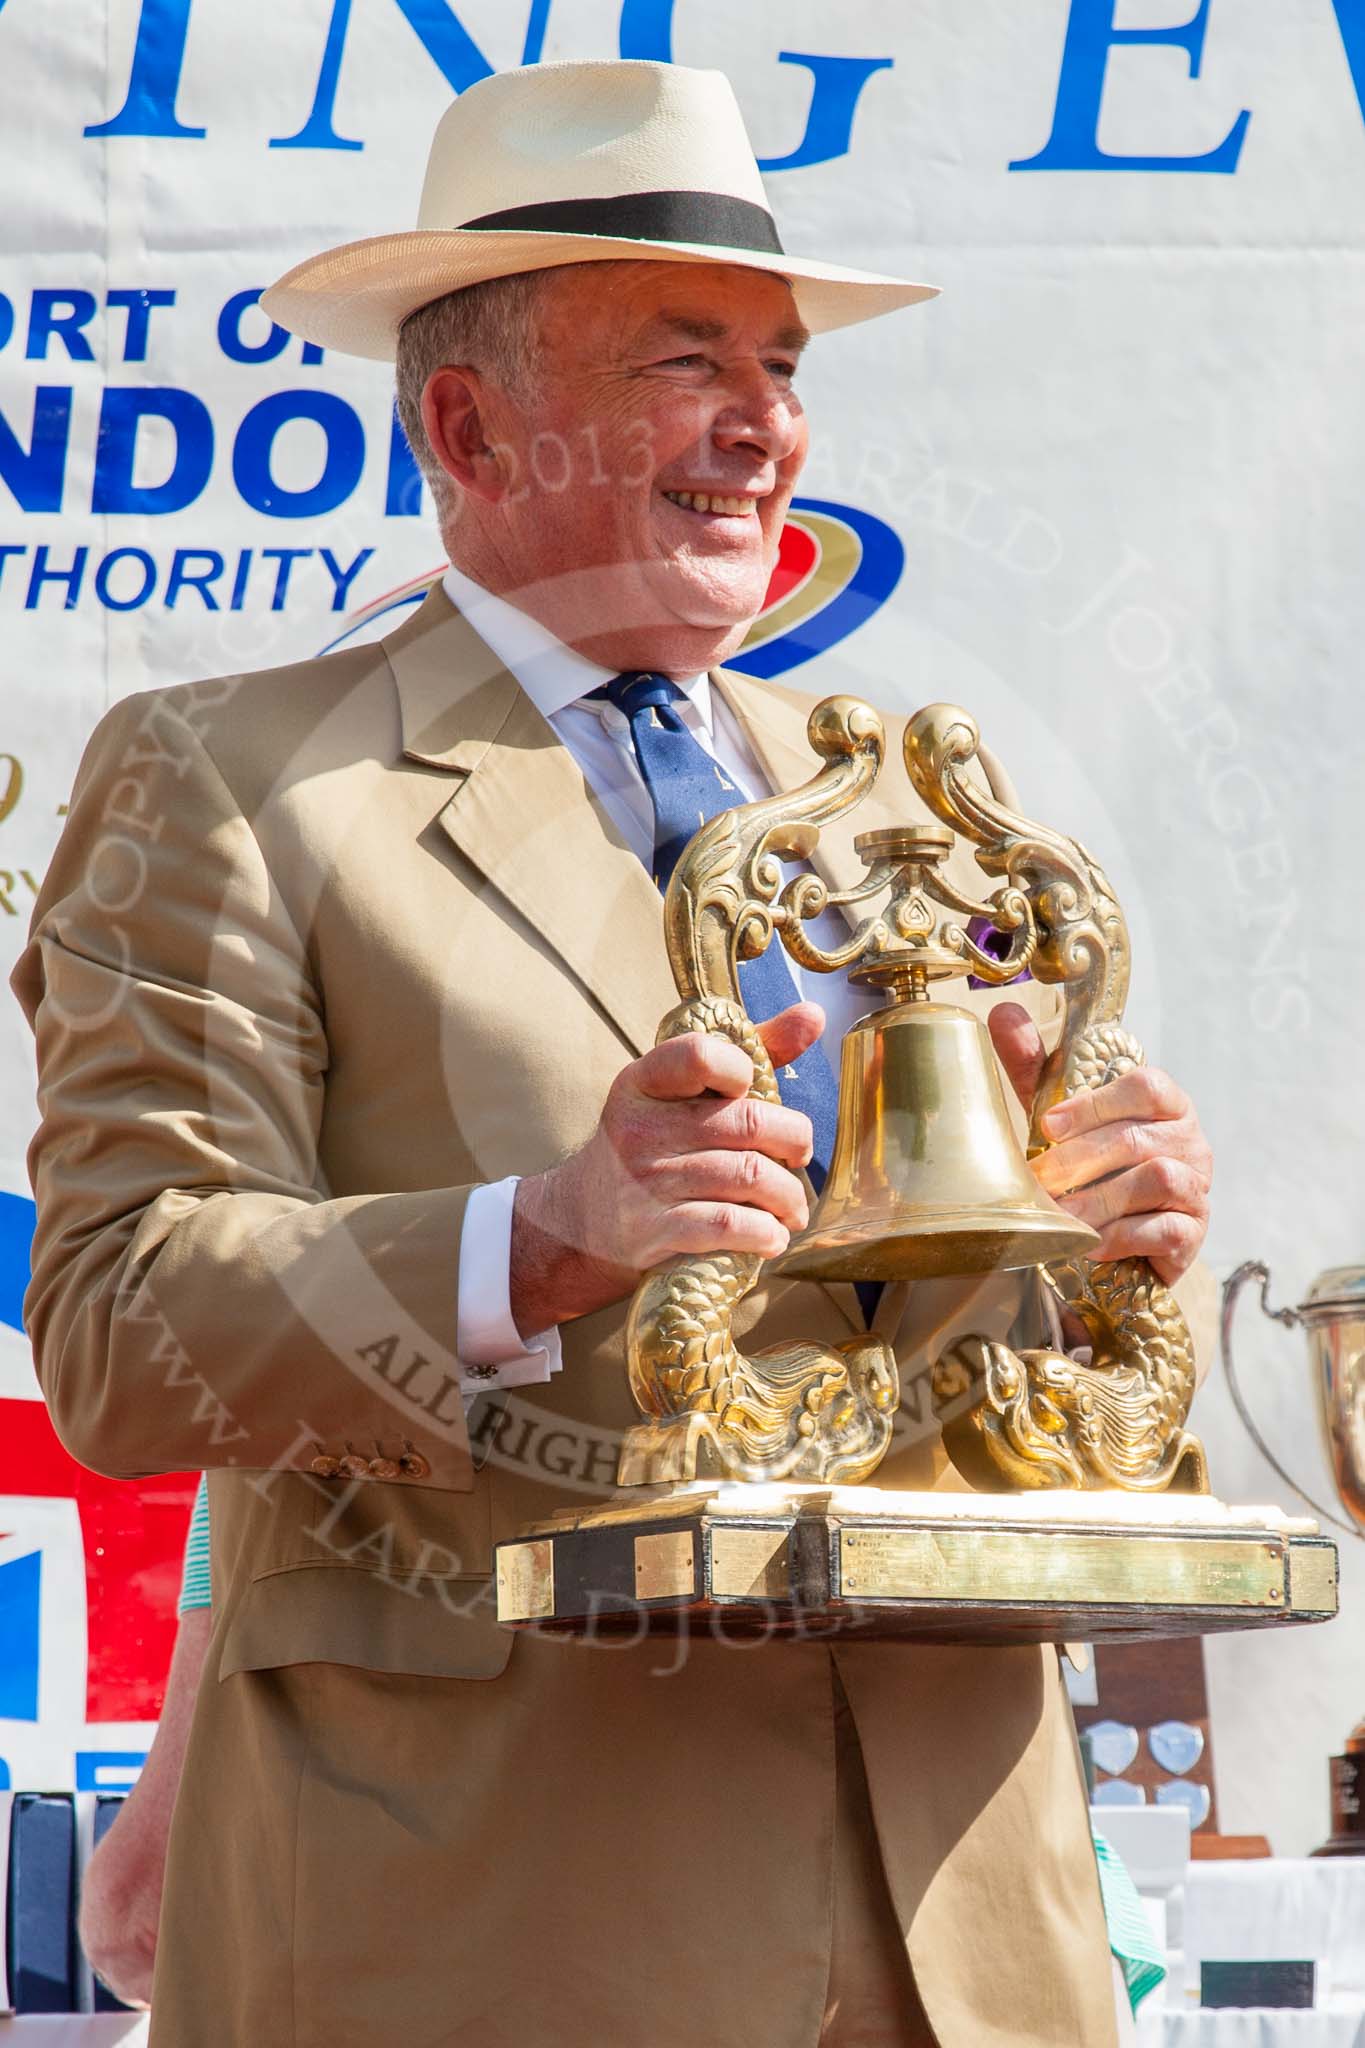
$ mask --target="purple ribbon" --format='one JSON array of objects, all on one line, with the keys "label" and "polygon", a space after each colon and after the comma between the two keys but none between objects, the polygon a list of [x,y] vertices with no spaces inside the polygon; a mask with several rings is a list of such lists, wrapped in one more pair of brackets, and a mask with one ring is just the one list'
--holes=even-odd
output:
[{"label": "purple ribbon", "polygon": [[[969,921],[966,934],[980,949],[994,959],[1003,960],[1008,958],[1013,942],[1013,935],[998,928],[986,917],[980,916]],[[999,984],[989,982],[974,974],[967,976],[968,988],[979,989],[1012,986],[1032,979],[1029,969],[1025,967],[1007,983]]]}]

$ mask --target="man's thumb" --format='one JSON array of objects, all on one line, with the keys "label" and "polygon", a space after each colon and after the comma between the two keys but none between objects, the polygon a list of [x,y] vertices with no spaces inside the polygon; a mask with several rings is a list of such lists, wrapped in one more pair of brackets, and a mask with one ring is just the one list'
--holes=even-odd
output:
[{"label": "man's thumb", "polygon": [[1039,1031],[1026,1010],[1016,1003],[1002,1003],[991,1009],[988,1018],[988,1027],[994,1049],[1018,1099],[1025,1110],[1031,1108],[1046,1056]]},{"label": "man's thumb", "polygon": [[817,1040],[824,1028],[825,1014],[820,1005],[812,1002],[798,1002],[756,1027],[775,1068],[779,1068],[797,1058]]}]

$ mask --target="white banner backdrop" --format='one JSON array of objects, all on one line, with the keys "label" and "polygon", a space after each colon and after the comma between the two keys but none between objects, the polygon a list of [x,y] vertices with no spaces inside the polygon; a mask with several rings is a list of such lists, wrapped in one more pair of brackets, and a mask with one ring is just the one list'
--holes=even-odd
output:
[{"label": "white banner backdrop", "polygon": [[[1219,1157],[1211,1264],[1264,1255],[1292,1300],[1322,1266],[1365,1255],[1358,1034],[1365,980],[1353,919],[1362,860],[1359,539],[1365,507],[1365,0],[907,0],[782,0],[297,0],[289,7],[201,0],[0,0],[0,135],[9,201],[0,224],[0,965],[16,955],[85,736],[108,703],[134,689],[301,657],[398,616],[383,600],[441,564],[440,540],[392,426],[386,369],[313,350],[269,327],[253,296],[292,261],[329,242],[413,223],[429,132],[453,91],[512,63],[619,54],[722,67],[735,83],[788,247],[940,282],[941,301],[816,343],[801,374],[814,442],[790,571],[852,532],[853,581],[754,658],[804,688],[855,688],[896,707],[947,697],[970,706],[1037,813],[1080,835],[1103,856],[1131,916],[1139,971],[1130,1021],[1196,1098]],[[1365,1707],[1365,1557],[1343,1537],[1343,1619],[1330,1628],[1208,1644],[1222,1823],[1300,1853],[1326,1834],[1326,1759]],[[0,1754],[33,1771],[33,1742],[48,1725],[47,1771],[70,1773],[77,1743],[124,1752],[140,1716],[89,1695],[90,1729],[42,1721],[38,1661],[85,1669],[85,1620],[75,1599],[40,1624],[23,1558],[41,1555],[41,1534],[0,1566],[7,1683],[0,1678]],[[23,1153],[33,1123],[31,1047],[10,1002],[0,1018],[0,1496],[42,1492],[5,1463],[4,1420],[36,1395],[17,1313],[29,1211]],[[1241,1344],[1267,1434],[1310,1487],[1330,1496],[1301,1339],[1250,1323]],[[1245,1438],[1216,1374],[1195,1411],[1223,1498],[1294,1502]],[[0,1531],[13,1549],[21,1504],[0,1498]],[[43,1671],[43,1701],[70,1690]]]}]

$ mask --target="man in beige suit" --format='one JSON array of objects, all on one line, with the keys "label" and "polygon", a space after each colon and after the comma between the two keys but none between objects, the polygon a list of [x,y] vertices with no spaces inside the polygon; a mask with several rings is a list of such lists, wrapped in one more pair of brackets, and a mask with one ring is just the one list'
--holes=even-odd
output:
[{"label": "man in beige suit", "polygon": [[[800,1109],[750,1100],[748,1060],[709,1037],[650,1048],[673,997],[652,870],[659,792],[640,771],[620,679],[655,678],[724,786],[754,795],[808,776],[807,698],[719,669],[761,604],[807,441],[794,381],[806,332],[913,302],[927,290],[783,256],[724,80],[667,66],[562,65],[485,80],[451,109],[433,147],[418,235],[376,238],[303,265],[267,299],[275,316],[330,346],[397,355],[400,409],[435,492],[452,571],[389,640],[291,669],[144,694],[114,707],[92,737],[15,985],[38,1033],[42,1123],[31,1155],[40,1214],[27,1312],[47,1401],[75,1455],[113,1474],[209,1468],[215,1619],[173,1826],[153,1999],[154,2048],[467,2043],[472,2048],[765,2048],[1110,2043],[1115,2028],[1105,1936],[1068,1711],[1054,1652],[807,1643],[576,1646],[499,1630],[487,1591],[492,1543],[570,1497],[608,1492],[632,1408],[623,1369],[624,1306],[641,1271],[679,1250],[780,1250],[806,1218],[814,1124]],[[1194,1260],[1205,1224],[1209,1155],[1185,1096],[1151,1070],[1089,1096],[1041,1169],[1071,1209],[1103,1227],[1102,1256],[1146,1252],[1172,1280]],[[876,1313],[911,1387],[953,1329],[1010,1326],[1019,1299],[1002,1284],[888,1289]],[[742,1309],[761,1341],[836,1341],[864,1323],[853,1289],[769,1281]],[[993,1021],[997,1050],[1026,1095],[1055,1000],[1031,985]],[[828,877],[850,873],[853,834],[914,807],[892,776],[814,856]],[[935,1432],[904,1429],[877,1483],[955,1484]],[[799,985],[762,1031],[779,1069],[799,1062],[823,1021]]]}]

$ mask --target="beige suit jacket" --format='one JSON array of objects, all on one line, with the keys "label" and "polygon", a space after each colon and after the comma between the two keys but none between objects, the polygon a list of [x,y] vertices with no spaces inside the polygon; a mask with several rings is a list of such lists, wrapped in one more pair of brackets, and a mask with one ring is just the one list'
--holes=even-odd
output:
[{"label": "beige suit jacket", "polygon": [[[464,1415],[453,1353],[460,1222],[472,1186],[548,1166],[587,1139],[610,1083],[674,1003],[656,890],[533,705],[437,589],[388,641],[286,669],[135,696],[110,711],[92,737],[14,985],[38,1035],[41,1124],[30,1157],[39,1211],[27,1315],[43,1387],[60,1434],[82,1461],[118,1476],[205,1466],[211,1478],[217,1679],[311,1662],[421,1677],[498,1681],[456,1688],[468,1774],[451,1821],[462,1839],[540,1842],[544,1909],[527,1904],[527,1869],[483,1860],[476,1879],[489,1916],[473,1957],[447,1959],[452,2020],[485,1966],[562,1980],[582,1955],[555,1949],[552,1875],[568,1823],[524,1786],[527,1744],[550,1770],[582,1713],[657,1732],[691,1789],[692,1843],[671,1853],[711,1860],[736,1828],[736,1772],[768,1882],[747,1904],[750,1960],[732,1995],[752,2007],[749,2039],[776,2041],[829,1951],[820,1816],[832,1797],[832,1753],[808,1732],[813,1645],[755,1652],[765,1713],[737,1728],[734,1652],[699,1647],[680,1721],[667,1684],[640,1685],[637,1661],[548,1649],[498,1629],[486,1591],[492,1543],[533,1516],[611,1488],[619,1433],[634,1419],[623,1366],[624,1303],[564,1327],[561,1375]],[[1084,1807],[1054,1652],[855,1646],[835,1652],[859,1725],[887,1876],[930,2016],[944,2046],[1111,2039],[1110,1979]],[[877,1484],[953,1485],[928,1405],[927,1364],[953,1328],[1009,1328],[1018,1290],[999,1283],[888,1288],[878,1323],[895,1340],[905,1391],[899,1436]],[[813,698],[720,671],[714,679],[776,788],[813,771],[803,727]],[[838,1339],[862,1324],[851,1287],[772,1282],[744,1306],[758,1339]],[[880,789],[822,841],[815,865],[841,886],[859,876],[853,833],[915,813],[893,719]],[[324,1482],[308,1471],[314,1456],[349,1449],[362,1457],[415,1455],[417,1477]],[[663,2040],[638,1971],[588,2038]],[[650,1804],[625,1744],[592,1793],[614,1827]],[[619,1871],[623,1925],[636,1913],[645,1878],[628,1862]],[[1053,1030],[1056,994],[1028,983],[1014,991]],[[385,1733],[369,1730],[372,1781],[384,1784]],[[980,874],[959,848],[958,881],[979,892]]]}]

